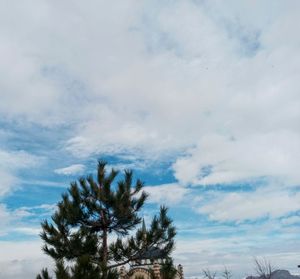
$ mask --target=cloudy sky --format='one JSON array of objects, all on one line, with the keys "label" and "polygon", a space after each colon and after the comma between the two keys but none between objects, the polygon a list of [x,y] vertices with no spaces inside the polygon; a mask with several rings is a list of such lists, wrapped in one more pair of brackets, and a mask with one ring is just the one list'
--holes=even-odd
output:
[{"label": "cloudy sky", "polygon": [[82,175],[94,172],[98,158],[102,158],[118,169],[131,168],[145,181],[150,195],[149,203],[143,214],[147,221],[156,212],[160,204],[167,204],[178,230],[175,261],[184,265],[185,276],[198,276],[204,268],[219,271],[226,265],[238,279],[253,271],[253,256],[266,257],[277,267],[295,271],[300,259],[300,88],[299,80],[300,64],[300,2],[296,0],[283,1],[227,0],[142,1],[136,0],[118,1],[0,0],[0,270],[0,279],[33,279],[42,267],[51,265],[51,260],[40,252],[41,241],[38,236],[41,220],[49,217],[69,183]]}]

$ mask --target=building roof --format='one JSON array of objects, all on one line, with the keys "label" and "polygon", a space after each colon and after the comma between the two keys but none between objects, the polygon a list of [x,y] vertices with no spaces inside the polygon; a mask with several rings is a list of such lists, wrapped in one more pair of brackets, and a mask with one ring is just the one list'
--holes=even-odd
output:
[{"label": "building roof", "polygon": [[137,257],[137,260],[148,259],[152,260],[156,259],[160,259],[165,257],[164,251],[161,249],[157,247],[153,247],[149,249],[149,250],[141,252]]}]

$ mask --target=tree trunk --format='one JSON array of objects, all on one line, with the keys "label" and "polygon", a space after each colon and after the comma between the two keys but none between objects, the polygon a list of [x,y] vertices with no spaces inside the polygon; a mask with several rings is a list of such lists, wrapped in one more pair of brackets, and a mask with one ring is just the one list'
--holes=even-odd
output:
[{"label": "tree trunk", "polygon": [[108,246],[107,241],[108,243],[107,236],[107,229],[104,229],[103,232],[103,247],[102,245],[103,249],[103,278],[105,279],[107,278],[108,268],[107,270],[108,264]]}]

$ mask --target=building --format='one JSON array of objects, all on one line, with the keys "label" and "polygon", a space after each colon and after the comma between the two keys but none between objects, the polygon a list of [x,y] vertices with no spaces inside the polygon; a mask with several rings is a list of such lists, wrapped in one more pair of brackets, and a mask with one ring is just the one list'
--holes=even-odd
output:
[{"label": "building", "polygon": [[[152,247],[151,249],[138,255],[135,260],[131,262],[128,270],[123,266],[121,267],[119,272],[120,276],[120,279],[164,279],[162,274],[161,269],[166,262],[165,256],[163,252],[160,248],[156,247]],[[182,265],[178,265],[177,270],[172,269],[174,274],[173,279],[184,279]],[[146,236],[146,228],[143,220],[143,224],[142,228]]]},{"label": "building", "polygon": [[[121,267],[120,272],[120,279],[162,279],[162,276],[160,271],[161,265],[157,262],[159,261],[156,261],[151,265],[130,266],[129,270],[128,270],[123,266]],[[174,279],[182,279],[184,278],[183,273],[183,269],[181,265],[178,265]]]}]

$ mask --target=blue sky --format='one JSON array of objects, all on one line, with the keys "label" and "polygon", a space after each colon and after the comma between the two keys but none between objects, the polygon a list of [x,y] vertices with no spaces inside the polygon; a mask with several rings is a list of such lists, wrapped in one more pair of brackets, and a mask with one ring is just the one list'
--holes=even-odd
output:
[{"label": "blue sky", "polygon": [[41,221],[51,215],[60,196],[72,182],[82,175],[94,173],[98,158],[106,159],[110,166],[118,169],[131,168],[146,184],[146,189],[150,194],[149,202],[143,214],[147,222],[162,203],[167,205],[178,229],[177,244],[174,256],[176,263],[183,264],[186,276],[198,276],[204,268],[220,271],[227,265],[238,279],[253,272],[253,257],[266,257],[277,267],[297,272],[300,256],[300,187],[300,99],[299,90],[300,40],[298,34],[300,1],[163,1],[75,1],[31,0],[21,3],[15,0],[0,0],[0,177],[0,279],[33,278],[42,267],[51,265],[51,261],[40,250],[41,242],[38,236]]}]

